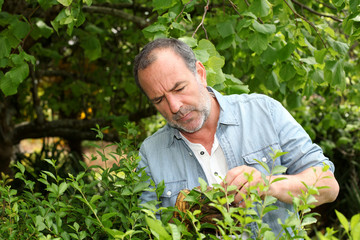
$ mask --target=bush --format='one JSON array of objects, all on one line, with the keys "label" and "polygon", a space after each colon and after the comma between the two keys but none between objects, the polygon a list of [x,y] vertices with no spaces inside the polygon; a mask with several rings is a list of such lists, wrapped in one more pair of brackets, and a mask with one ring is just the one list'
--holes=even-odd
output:
[{"label": "bush", "polygon": [[[143,191],[155,191],[159,197],[164,189],[161,184],[155,188],[145,173],[144,169],[135,170],[139,161],[136,149],[132,144],[138,132],[131,123],[121,142],[116,144],[117,151],[105,154],[105,149],[114,144],[107,145],[104,149],[96,145],[98,154],[106,164],[110,159],[117,161],[112,166],[105,168],[98,166],[88,166],[82,162],[83,171],[75,175],[69,173],[65,178],[59,175],[57,161],[50,159],[42,160],[49,165],[51,170],[43,170],[38,178],[37,182],[26,179],[26,167],[19,162],[14,166],[19,170],[14,177],[23,181],[24,185],[23,190],[19,191],[10,186],[11,180],[4,176],[0,183],[0,222],[0,239],[196,239],[230,239],[234,237],[240,239],[245,235],[252,235],[250,224],[256,224],[258,230],[254,239],[290,239],[299,238],[310,239],[306,231],[309,226],[316,222],[315,213],[311,212],[318,189],[313,186],[306,186],[308,191],[298,198],[293,198],[295,212],[284,222],[280,223],[285,231],[277,237],[266,224],[262,222],[262,217],[268,212],[277,209],[274,205],[275,198],[267,196],[263,199],[259,198],[258,190],[265,191],[272,182],[266,181],[264,185],[251,186],[246,197],[244,196],[246,208],[231,206],[234,197],[229,192],[235,190],[231,187],[225,189],[220,185],[214,185],[210,189],[201,178],[199,188],[187,192],[184,197],[185,208],[175,207],[158,207],[159,201],[154,201],[141,204],[139,198]],[[351,239],[359,239],[359,223],[360,215],[355,215],[349,223],[341,213],[337,212],[340,221],[345,230],[338,232],[340,237],[346,236]],[[332,228],[328,228],[325,235],[318,233],[318,237],[322,239],[336,239],[337,232]],[[282,167],[269,169],[264,165],[270,175],[281,173],[287,170]],[[34,185],[40,183],[44,185],[45,194],[34,190]],[[217,214],[210,218],[206,209],[211,209]],[[285,153],[274,151],[273,160]],[[95,129],[101,140],[103,129]],[[246,175],[248,182],[252,180],[252,175]],[[91,155],[91,161],[97,158]]]}]

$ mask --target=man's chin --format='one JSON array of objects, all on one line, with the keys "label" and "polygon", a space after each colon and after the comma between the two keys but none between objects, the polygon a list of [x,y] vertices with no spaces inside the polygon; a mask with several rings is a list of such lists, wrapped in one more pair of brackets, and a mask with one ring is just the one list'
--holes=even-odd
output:
[{"label": "man's chin", "polygon": [[187,133],[194,133],[201,129],[201,128],[203,124],[198,125],[193,127],[185,126],[183,126],[175,124],[168,124],[172,127],[177,129],[182,132]]}]

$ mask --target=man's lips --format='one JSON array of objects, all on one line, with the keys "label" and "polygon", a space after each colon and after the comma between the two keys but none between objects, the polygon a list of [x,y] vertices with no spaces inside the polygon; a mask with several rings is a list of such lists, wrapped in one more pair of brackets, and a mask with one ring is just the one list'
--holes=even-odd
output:
[{"label": "man's lips", "polygon": [[190,119],[192,114],[192,111],[190,111],[184,114],[179,115],[181,116],[177,116],[173,119],[176,121],[184,122]]}]

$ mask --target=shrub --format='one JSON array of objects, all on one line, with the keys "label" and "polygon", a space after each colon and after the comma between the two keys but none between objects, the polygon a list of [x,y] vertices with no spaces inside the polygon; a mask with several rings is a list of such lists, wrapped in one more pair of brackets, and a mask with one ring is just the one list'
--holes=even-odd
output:
[{"label": "shrub", "polygon": [[[95,166],[89,166],[82,162],[82,171],[75,175],[69,172],[65,178],[59,175],[57,161],[52,159],[43,159],[50,166],[41,172],[36,182],[27,178],[26,168],[20,161],[14,165],[19,170],[14,177],[24,182],[22,191],[10,187],[11,178],[4,176],[0,182],[0,239],[219,239],[228,239],[239,238],[247,234],[257,239],[291,239],[298,238],[309,239],[306,229],[312,224],[316,222],[315,213],[311,212],[315,200],[314,195],[318,193],[318,188],[311,186],[307,186],[307,191],[301,196],[293,198],[295,212],[284,222],[280,223],[285,231],[277,237],[262,220],[265,214],[276,209],[273,204],[277,200],[271,196],[260,197],[257,190],[264,191],[274,182],[282,179],[267,181],[264,176],[265,184],[249,187],[247,196],[243,196],[245,200],[245,208],[230,205],[235,197],[229,191],[237,191],[232,185],[225,190],[219,183],[209,187],[204,180],[199,179],[200,187],[187,192],[183,200],[187,207],[183,210],[178,207],[158,207],[159,201],[153,201],[141,204],[139,198],[143,191],[155,191],[159,197],[164,189],[163,184],[159,184],[156,189],[143,169],[135,170],[140,160],[133,142],[137,135],[137,131],[134,125],[128,124],[122,141],[116,144],[116,152],[105,153],[105,149],[115,144],[110,144],[102,148],[98,145],[94,145],[105,166],[111,159],[117,163],[107,167]],[[339,232],[340,236],[346,236],[353,239],[357,239],[359,235],[359,215],[355,215],[349,224],[344,216],[337,212],[341,223],[344,227],[345,232]],[[328,228],[325,235],[318,233],[318,237],[322,239],[336,239],[337,232],[332,228]],[[287,169],[281,167],[275,167],[271,169],[263,165],[270,175],[282,173]],[[46,193],[35,191],[35,184],[43,184]],[[256,224],[258,229],[255,236],[251,231],[249,224]],[[285,153],[274,151],[273,160]],[[210,218],[206,209],[210,209],[217,214]],[[98,138],[102,139],[102,129],[97,127]],[[244,176],[251,182],[252,174]],[[91,160],[95,160],[96,156],[90,156]]]}]

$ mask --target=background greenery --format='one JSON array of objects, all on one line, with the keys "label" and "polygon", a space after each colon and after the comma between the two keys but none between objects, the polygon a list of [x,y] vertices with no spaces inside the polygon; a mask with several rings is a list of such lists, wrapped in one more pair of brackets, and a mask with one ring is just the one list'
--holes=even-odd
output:
[{"label": "background greenery", "polygon": [[[141,129],[136,145],[164,123],[136,87],[132,75],[132,61],[143,45],[156,37],[168,37],[181,38],[193,48],[199,60],[203,62],[207,70],[209,85],[226,94],[252,92],[264,93],[281,101],[303,126],[314,141],[320,145],[336,166],[336,176],[340,184],[341,190],[337,201],[317,209],[323,215],[317,227],[331,226],[336,220],[334,209],[340,210],[348,218],[360,211],[360,160],[360,98],[359,39],[360,29],[359,0],[350,1],[340,0],[333,1],[261,0],[245,1],[217,0],[188,0],[184,1],[166,0],[140,1],[102,0],[0,0],[0,170],[9,174],[9,160],[26,162],[35,180],[41,175],[41,171],[49,167],[43,160],[47,156],[58,156],[65,174],[71,170],[77,172],[82,168],[77,164],[81,156],[83,140],[96,140],[96,132],[89,130],[97,124],[111,127],[105,130],[104,140],[115,142],[122,140],[119,135],[127,121],[135,122]],[[17,153],[16,147],[23,138],[61,137],[69,147],[69,151],[59,150],[53,146],[44,146],[42,152],[27,156]]]}]

